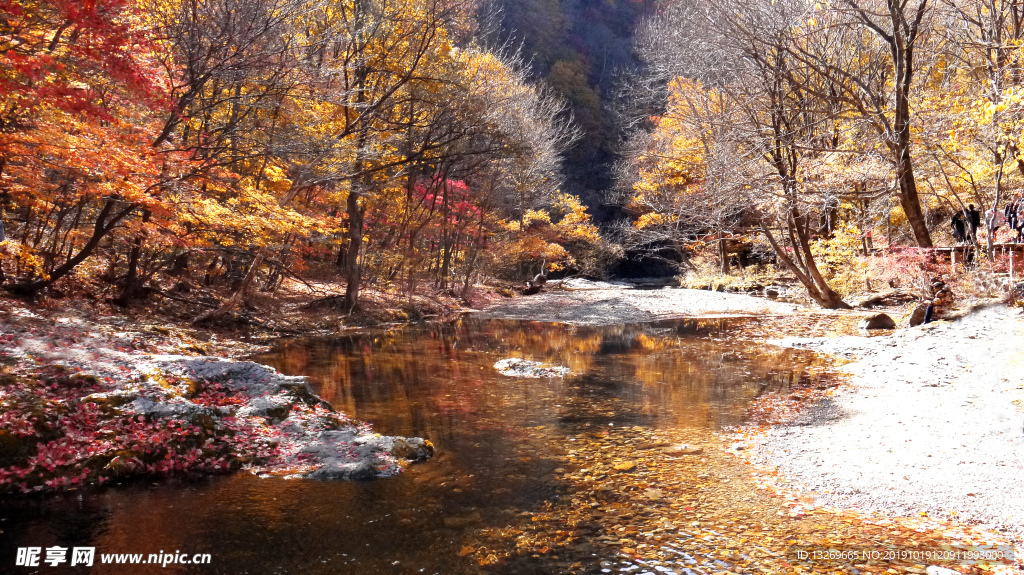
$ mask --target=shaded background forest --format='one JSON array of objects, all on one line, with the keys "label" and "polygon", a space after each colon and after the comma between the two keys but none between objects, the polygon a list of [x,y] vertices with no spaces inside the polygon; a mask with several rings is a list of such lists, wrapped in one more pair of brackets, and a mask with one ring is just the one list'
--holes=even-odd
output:
[{"label": "shaded background forest", "polygon": [[545,82],[568,101],[574,120],[584,134],[565,154],[566,191],[579,196],[598,223],[607,223],[625,216],[620,206],[607,198],[607,192],[614,184],[614,164],[618,156],[623,114],[633,114],[633,102],[623,101],[621,89],[624,80],[636,74],[642,66],[634,46],[634,33],[637,27],[655,8],[655,0],[494,0],[488,9],[491,15],[490,43],[520,47],[529,60],[534,75]]}]

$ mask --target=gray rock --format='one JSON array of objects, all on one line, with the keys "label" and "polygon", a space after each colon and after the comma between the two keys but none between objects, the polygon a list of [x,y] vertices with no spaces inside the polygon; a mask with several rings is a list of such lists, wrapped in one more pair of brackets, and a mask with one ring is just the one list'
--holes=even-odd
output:
[{"label": "gray rock", "polygon": [[249,400],[246,405],[238,410],[238,416],[258,416],[279,419],[287,418],[293,404],[288,397],[277,395],[275,396],[256,397]]},{"label": "gray rock", "polygon": [[342,463],[335,461],[330,461],[318,469],[304,475],[305,478],[320,480],[336,480],[340,479],[349,480],[369,480],[378,477],[378,472],[371,461],[365,459],[361,460]]},{"label": "gray rock", "polygon": [[318,469],[302,474],[306,478],[322,480],[344,479],[363,480],[395,474],[401,470],[395,459],[424,461],[433,455],[433,448],[429,441],[423,439],[386,436],[363,432],[356,427],[318,432],[315,438],[307,437],[300,453],[313,457],[305,461],[321,465]]},{"label": "gray rock", "polygon": [[867,330],[884,329],[896,329],[896,323],[889,315],[882,313],[870,316],[864,319],[858,324],[858,328]]},{"label": "gray rock", "polygon": [[129,403],[125,407],[128,412],[154,417],[167,418],[191,418],[202,415],[210,415],[210,410],[180,397],[160,397],[142,396]]},{"label": "gray rock", "polygon": [[517,358],[509,358],[495,362],[494,366],[501,374],[511,377],[537,378],[550,377],[563,377],[572,373],[569,368],[561,366],[547,366],[539,362]]},{"label": "gray rock", "polygon": [[421,438],[407,438],[395,437],[391,451],[392,455],[397,458],[413,461],[424,461],[433,456],[434,452],[433,445],[428,441]]}]

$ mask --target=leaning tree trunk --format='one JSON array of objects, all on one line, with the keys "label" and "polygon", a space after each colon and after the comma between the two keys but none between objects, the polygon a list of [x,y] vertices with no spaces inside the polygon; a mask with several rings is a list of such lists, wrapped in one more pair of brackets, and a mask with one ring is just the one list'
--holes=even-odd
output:
[{"label": "leaning tree trunk", "polygon": [[125,217],[135,208],[136,204],[129,204],[122,210],[111,216],[116,199],[108,199],[96,219],[93,234],[82,249],[61,266],[50,273],[48,277],[2,286],[7,291],[15,295],[26,297],[32,297],[41,290],[52,284],[68,274],[78,265],[90,256],[99,245],[102,239]]},{"label": "leaning tree trunk", "polygon": [[800,245],[794,246],[794,250],[800,250],[804,256],[804,264],[807,269],[806,273],[800,269],[771,232],[769,226],[762,222],[761,230],[771,245],[778,259],[786,269],[793,273],[796,277],[807,290],[809,295],[817,304],[826,309],[851,309],[834,290],[829,287],[817,268],[810,251],[805,232],[798,229],[795,236]]},{"label": "leaning tree trunk", "polygon": [[249,287],[254,280],[257,273],[263,262],[267,248],[264,247],[258,252],[244,277],[240,286],[230,298],[217,308],[199,316],[192,323],[198,324],[220,318],[232,311],[243,299]]}]

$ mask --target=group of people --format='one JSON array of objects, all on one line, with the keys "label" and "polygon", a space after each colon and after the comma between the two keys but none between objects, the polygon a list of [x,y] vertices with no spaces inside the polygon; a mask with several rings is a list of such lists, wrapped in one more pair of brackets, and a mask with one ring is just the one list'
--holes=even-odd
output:
[{"label": "group of people", "polygon": [[[977,230],[981,222],[981,215],[979,210],[977,210],[973,204],[969,204],[969,209],[959,212],[954,213],[951,222],[951,229],[954,239],[960,244],[970,240],[973,242],[977,237]],[[969,226],[970,234],[966,233]]]},{"label": "group of people", "polygon": [[1024,238],[1024,198],[1019,193],[1012,201],[1008,202],[1004,208],[1004,214],[1007,224],[1015,234],[1012,241],[1021,242]]},{"label": "group of people", "polygon": [[[986,213],[988,217],[993,217],[993,232],[997,230],[1004,225],[1008,225],[1012,231],[1011,236],[1012,241],[1019,242],[1024,241],[1024,198],[1019,193],[1014,199],[1006,204],[1001,214],[994,210]],[[973,204],[969,204],[968,208],[953,215],[951,221],[951,229],[954,239],[960,244],[967,242],[972,243],[977,240],[977,230],[981,225],[981,213]]]}]

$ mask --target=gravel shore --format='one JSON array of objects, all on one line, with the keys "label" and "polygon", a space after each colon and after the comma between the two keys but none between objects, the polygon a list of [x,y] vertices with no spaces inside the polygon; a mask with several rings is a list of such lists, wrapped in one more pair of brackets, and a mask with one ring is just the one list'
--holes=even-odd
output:
[{"label": "gravel shore", "polygon": [[1005,532],[1018,543],[1024,541],[1024,414],[1024,324],[1019,310],[997,305],[970,314],[956,322],[938,322],[880,337],[851,337],[777,340],[775,344],[821,351],[854,360],[842,368],[852,376],[851,386],[816,406],[792,423],[770,431],[753,456],[756,462],[776,467],[797,489],[814,495],[819,504],[906,516],[924,512],[988,526]]},{"label": "gravel shore", "polygon": [[633,289],[626,285],[578,280],[551,287],[537,295],[514,298],[478,313],[478,318],[531,320],[584,325],[606,325],[655,321],[669,318],[723,315],[746,315],[787,314],[802,310],[803,306],[738,294],[677,288],[647,289]]}]

